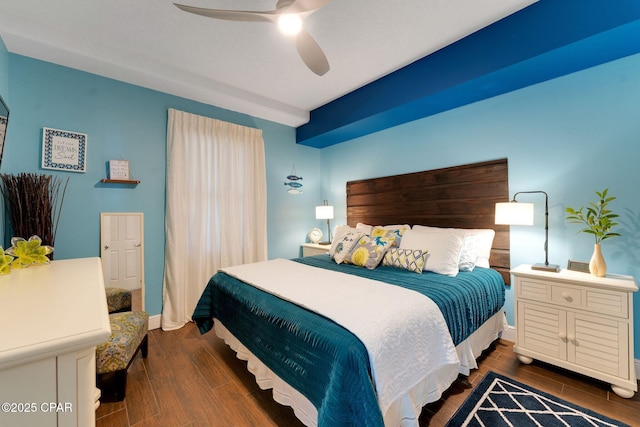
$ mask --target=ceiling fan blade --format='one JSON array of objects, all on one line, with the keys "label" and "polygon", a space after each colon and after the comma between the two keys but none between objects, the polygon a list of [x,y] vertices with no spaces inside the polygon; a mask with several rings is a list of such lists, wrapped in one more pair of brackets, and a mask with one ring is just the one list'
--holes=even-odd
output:
[{"label": "ceiling fan blade", "polygon": [[[298,13],[309,12],[317,10],[329,3],[332,0],[295,0],[286,8],[286,13]],[[277,9],[281,2],[285,3],[289,0],[280,0],[275,8]]]},{"label": "ceiling fan blade", "polygon": [[256,11],[240,11],[224,10],[203,8],[195,7],[174,3],[175,6],[184,11],[195,14],[207,17],[225,20],[247,22],[274,22],[278,17],[271,11],[264,12]]},{"label": "ceiling fan blade", "polygon": [[296,39],[296,47],[300,56],[309,69],[318,75],[321,76],[325,74],[329,71],[330,67],[326,56],[320,47],[307,31],[303,28],[297,36]]},{"label": "ceiling fan blade", "polygon": [[278,1],[275,7],[276,10],[283,8],[285,8],[295,3],[295,0],[278,0]]}]

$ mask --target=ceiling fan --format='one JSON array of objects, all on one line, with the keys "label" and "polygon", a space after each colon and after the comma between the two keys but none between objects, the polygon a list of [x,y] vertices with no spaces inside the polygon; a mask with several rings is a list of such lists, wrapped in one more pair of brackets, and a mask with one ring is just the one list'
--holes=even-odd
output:
[{"label": "ceiling fan", "polygon": [[225,20],[251,22],[270,22],[277,23],[285,34],[296,35],[296,48],[301,58],[311,71],[321,76],[328,72],[330,67],[326,56],[318,44],[304,28],[302,21],[332,0],[278,0],[274,11],[243,11],[212,9],[195,7],[174,3],[180,10],[208,17]]}]

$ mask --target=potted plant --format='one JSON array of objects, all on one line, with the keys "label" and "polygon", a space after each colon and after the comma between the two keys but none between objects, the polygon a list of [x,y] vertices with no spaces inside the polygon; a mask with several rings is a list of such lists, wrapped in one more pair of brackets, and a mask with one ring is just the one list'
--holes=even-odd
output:
[{"label": "potted plant", "polygon": [[566,219],[573,223],[586,226],[577,232],[582,232],[592,234],[595,238],[594,252],[589,264],[589,269],[592,274],[597,277],[604,277],[606,274],[606,264],[602,255],[601,248],[601,242],[606,239],[621,235],[618,233],[612,232],[612,228],[619,224],[614,220],[620,216],[607,208],[608,204],[617,198],[608,195],[608,189],[605,189],[601,192],[595,192],[598,197],[598,202],[590,202],[588,206],[582,206],[578,210],[567,206],[565,210],[568,215]]}]

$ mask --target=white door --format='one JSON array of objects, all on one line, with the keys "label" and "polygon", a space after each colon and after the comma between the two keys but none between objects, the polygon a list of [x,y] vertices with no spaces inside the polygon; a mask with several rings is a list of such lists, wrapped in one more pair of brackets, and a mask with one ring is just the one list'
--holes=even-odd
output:
[{"label": "white door", "polygon": [[143,213],[101,213],[101,255],[106,287],[117,287],[133,290],[144,288],[144,270],[143,255],[144,251],[143,228]]}]

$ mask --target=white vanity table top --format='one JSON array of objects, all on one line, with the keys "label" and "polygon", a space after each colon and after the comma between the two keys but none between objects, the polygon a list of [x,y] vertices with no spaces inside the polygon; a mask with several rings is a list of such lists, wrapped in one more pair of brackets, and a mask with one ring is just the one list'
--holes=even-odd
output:
[{"label": "white vanity table top", "polygon": [[105,294],[102,267],[100,257],[53,261],[47,265],[37,265],[24,269],[13,269],[9,275],[0,276],[0,370],[32,361],[97,345],[107,340],[111,333]]}]

